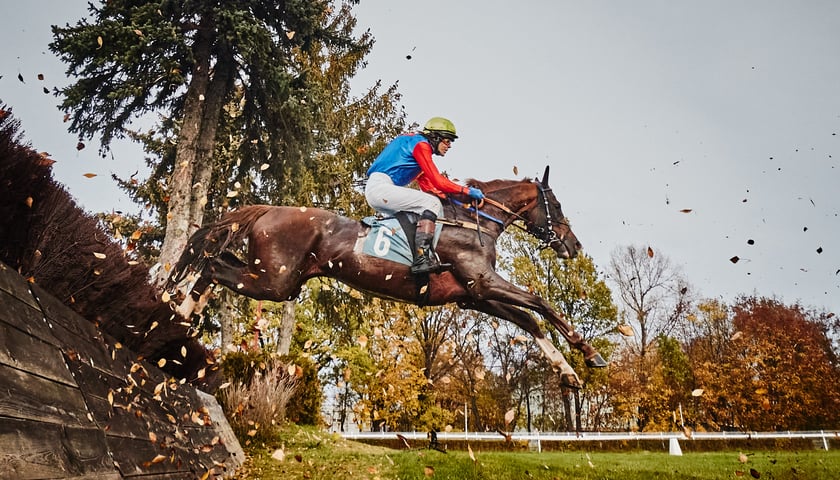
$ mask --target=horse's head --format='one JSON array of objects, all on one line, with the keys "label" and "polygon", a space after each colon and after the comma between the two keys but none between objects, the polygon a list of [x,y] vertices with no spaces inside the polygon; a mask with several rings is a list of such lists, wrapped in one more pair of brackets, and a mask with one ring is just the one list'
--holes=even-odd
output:
[{"label": "horse's head", "polygon": [[[549,167],[546,167],[543,179],[525,180],[518,181],[510,180],[494,180],[487,182],[482,182],[472,179],[467,180],[468,185],[480,188],[486,194],[484,211],[489,212],[487,218],[494,220],[504,229],[512,224],[518,225],[542,242],[542,247],[550,247],[562,258],[574,258],[582,247],[572,231],[559,203],[548,184]],[[500,216],[502,220],[495,218],[494,214]],[[523,228],[518,222],[525,223]]]},{"label": "horse's head", "polygon": [[562,258],[575,258],[582,246],[571,229],[568,220],[563,213],[560,202],[556,198],[548,183],[549,169],[547,165],[542,181],[535,179],[532,183],[536,190],[535,206],[526,212],[527,218],[526,227],[528,232],[540,240],[545,247],[550,247]]}]

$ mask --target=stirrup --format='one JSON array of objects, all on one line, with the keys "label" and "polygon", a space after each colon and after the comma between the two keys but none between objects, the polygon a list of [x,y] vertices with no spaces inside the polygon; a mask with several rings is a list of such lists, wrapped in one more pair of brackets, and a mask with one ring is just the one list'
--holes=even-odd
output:
[{"label": "stirrup", "polygon": [[432,261],[430,257],[426,255],[424,255],[417,258],[410,268],[410,272],[415,275],[434,273],[441,273],[449,270],[452,268],[452,264],[446,263],[441,263],[438,261]]}]

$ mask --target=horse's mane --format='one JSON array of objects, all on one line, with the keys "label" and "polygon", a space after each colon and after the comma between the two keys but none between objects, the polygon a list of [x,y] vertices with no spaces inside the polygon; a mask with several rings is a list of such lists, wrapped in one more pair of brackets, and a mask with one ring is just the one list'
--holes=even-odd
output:
[{"label": "horse's mane", "polygon": [[486,181],[481,181],[471,178],[466,180],[466,185],[477,188],[483,191],[485,194],[490,193],[510,187],[514,185],[525,183],[531,183],[530,179],[513,180],[507,179],[498,179]]},{"label": "horse's mane", "polygon": [[[206,367],[210,352],[192,337],[167,305],[157,300],[157,292],[148,280],[148,270],[144,265],[131,262],[98,219],[82,210],[63,187],[52,178],[51,165],[53,161],[22,143],[18,134],[19,124],[5,105],[0,104],[0,219],[0,260],[89,320],[98,324],[100,329],[138,354],[152,361],[162,358],[182,358],[183,362],[166,362],[166,372],[178,378],[195,379],[197,371]],[[187,349],[186,359],[181,356],[181,346]],[[209,382],[212,374],[204,378]]]}]

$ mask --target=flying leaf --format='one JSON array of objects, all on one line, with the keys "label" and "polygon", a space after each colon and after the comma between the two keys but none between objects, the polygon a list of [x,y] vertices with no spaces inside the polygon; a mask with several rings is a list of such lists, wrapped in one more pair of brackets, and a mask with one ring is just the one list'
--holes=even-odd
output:
[{"label": "flying leaf", "polygon": [[470,459],[475,463],[477,462],[475,455],[469,444],[468,445],[468,454]]},{"label": "flying leaf", "polygon": [[741,463],[745,463],[748,461],[748,457],[744,454],[743,453],[739,453],[738,461]]},{"label": "flying leaf", "polygon": [[515,414],[515,409],[511,409],[506,412],[504,417],[505,423],[505,427],[507,428],[509,424],[513,421]]},{"label": "flying leaf", "polygon": [[743,335],[741,331],[737,331],[730,337],[730,341],[734,341],[737,340],[743,336],[741,335]]},{"label": "flying leaf", "polygon": [[44,76],[42,73],[39,73],[37,76],[38,80],[43,81],[45,77]]},{"label": "flying leaf", "polygon": [[97,174],[93,173],[86,173],[82,175],[87,178],[93,178],[97,176]]},{"label": "flying leaf", "polygon": [[734,256],[729,259],[733,264],[739,263],[737,262],[741,259],[737,256]]},{"label": "flying leaf", "polygon": [[361,348],[365,348],[367,344],[368,340],[368,337],[364,335],[360,335],[357,340]]},{"label": "flying leaf", "polygon": [[634,336],[634,332],[631,326],[627,324],[623,324],[618,326],[618,330],[622,335],[627,336],[629,337]]},{"label": "flying leaf", "polygon": [[76,147],[77,151],[83,150],[85,148],[85,144],[81,141],[77,143]]},{"label": "flying leaf", "polygon": [[103,44],[103,38],[100,36],[98,36],[97,39],[98,49],[102,48]]},{"label": "flying leaf", "polygon": [[151,463],[156,464],[156,463],[160,463],[166,460],[167,457],[165,455],[157,454],[159,455],[155,456]]},{"label": "flying leaf", "polygon": [[96,258],[100,259],[104,259],[106,258],[106,254],[95,252],[93,254]]},{"label": "flying leaf", "polygon": [[518,168],[517,166],[513,166],[513,173],[514,175],[518,175]]},{"label": "flying leaf", "polygon": [[166,364],[166,362],[167,362],[165,358],[161,358],[157,363],[157,364],[159,368],[163,368]]},{"label": "flying leaf", "polygon": [[434,467],[430,466],[425,466],[424,469],[424,474],[426,477],[430,477],[434,476],[435,471]]},{"label": "flying leaf", "polygon": [[647,252],[647,254],[649,258],[653,258],[654,256],[654,252],[652,248],[650,247],[648,247]]},{"label": "flying leaf", "polygon": [[690,209],[681,209],[680,212],[683,213],[690,213],[694,210]]},{"label": "flying leaf", "polygon": [[24,79],[22,75],[22,74],[19,73],[17,77],[18,78],[20,82],[25,83]]},{"label": "flying leaf", "polygon": [[705,389],[699,388],[692,391],[691,394],[694,397],[699,397],[703,395]]},{"label": "flying leaf", "polygon": [[750,474],[752,477],[757,479],[760,478],[760,474],[756,469],[752,468],[750,470]]},{"label": "flying leaf", "polygon": [[295,32],[294,31],[290,31],[286,33],[287,38],[290,40],[295,36]]}]

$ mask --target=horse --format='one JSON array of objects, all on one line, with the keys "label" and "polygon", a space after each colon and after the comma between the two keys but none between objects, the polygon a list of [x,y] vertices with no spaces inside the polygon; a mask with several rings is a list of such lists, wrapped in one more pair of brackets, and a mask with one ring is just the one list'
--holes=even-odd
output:
[{"label": "horse", "polygon": [[[466,184],[483,190],[486,198],[479,204],[471,203],[468,197],[454,195],[446,203],[436,250],[441,262],[452,264],[449,270],[430,275],[427,282],[418,289],[418,281],[406,265],[367,254],[356,249],[358,240],[365,238],[371,227],[361,222],[319,208],[261,205],[246,206],[225,214],[219,221],[201,227],[191,236],[183,253],[172,269],[165,291],[181,292],[185,299],[175,309],[187,318],[196,312],[196,307],[216,283],[256,300],[286,301],[296,299],[308,278],[329,277],[378,297],[431,306],[455,303],[461,308],[475,310],[511,322],[530,333],[555,370],[560,372],[562,385],[580,389],[581,381],[563,355],[546,336],[529,310],[542,315],[565,339],[569,345],[583,353],[586,365],[591,368],[605,367],[608,362],[544,300],[508,282],[495,271],[497,237],[510,226],[515,224],[537,238],[543,248],[552,248],[560,258],[574,258],[582,248],[548,183],[549,167],[541,179],[479,181],[471,179]],[[247,241],[244,261],[233,252]]]}]

